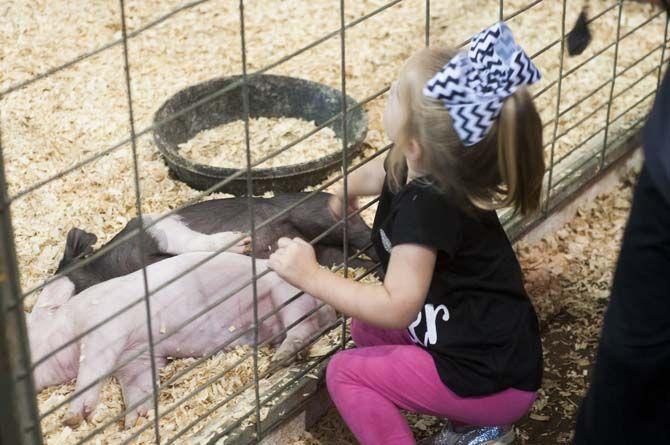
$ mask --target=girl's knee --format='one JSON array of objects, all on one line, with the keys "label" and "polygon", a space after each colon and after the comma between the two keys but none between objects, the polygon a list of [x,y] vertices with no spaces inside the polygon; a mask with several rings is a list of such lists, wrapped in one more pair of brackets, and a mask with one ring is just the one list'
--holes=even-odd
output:
[{"label": "girl's knee", "polygon": [[353,364],[351,358],[353,349],[339,352],[331,358],[326,369],[326,384],[332,396],[333,389],[347,382],[351,382],[356,373],[352,372]]},{"label": "girl's knee", "polygon": [[336,384],[336,380],[340,375],[344,367],[344,363],[346,360],[343,356],[345,352],[338,352],[331,358],[327,366],[326,371],[326,381],[328,388]]}]

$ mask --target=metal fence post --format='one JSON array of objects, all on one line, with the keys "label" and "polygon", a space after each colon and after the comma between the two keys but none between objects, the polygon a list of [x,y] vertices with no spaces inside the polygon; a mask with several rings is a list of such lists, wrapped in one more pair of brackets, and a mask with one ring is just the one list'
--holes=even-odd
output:
[{"label": "metal fence post", "polygon": [[549,170],[546,194],[546,198],[543,210],[543,214],[546,218],[548,214],[551,198],[551,194],[555,161],[555,150],[557,139],[557,135],[560,118],[561,92],[563,77],[564,57],[566,34],[565,30],[566,26],[566,18],[567,0],[563,0],[562,8],[561,29],[559,73],[558,72],[557,87],[557,96],[555,112],[553,133],[551,146]]},{"label": "metal fence post", "polygon": [[7,194],[1,140],[0,142],[0,319],[0,444],[13,445],[42,444],[42,440],[33,380],[30,370],[30,354],[21,294],[9,205],[7,203]]}]

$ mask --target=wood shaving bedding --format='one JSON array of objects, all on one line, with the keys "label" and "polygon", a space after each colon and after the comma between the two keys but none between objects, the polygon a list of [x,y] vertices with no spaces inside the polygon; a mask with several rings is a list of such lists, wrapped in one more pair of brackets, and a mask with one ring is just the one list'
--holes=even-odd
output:
[{"label": "wood shaving bedding", "polygon": [[[10,196],[129,137],[127,103],[123,71],[122,47],[116,46],[0,99],[2,148]],[[52,275],[62,254],[67,231],[75,226],[97,234],[99,245],[107,241],[135,215],[133,161],[130,144],[125,144],[105,156],[11,203],[16,246],[23,290],[30,289]],[[183,88],[219,76],[241,73],[239,14],[236,2],[213,0],[181,12],[128,42],[136,129],[149,127],[154,113],[165,100]],[[0,85],[3,89],[120,37],[118,7],[109,3],[58,0],[26,2],[9,0],[0,7]],[[424,46],[425,14],[423,0],[405,0],[347,30],[346,75],[347,93],[360,101],[389,85],[408,56]],[[339,28],[339,9],[327,0],[269,0],[245,3],[248,71],[252,72]],[[159,213],[178,207],[199,194],[184,184],[171,178],[148,132],[137,139],[142,211]],[[498,19],[498,0],[456,0],[431,3],[431,45],[456,45]],[[269,71],[273,74],[296,76],[340,88],[340,44],[338,35]],[[560,37],[562,2],[543,1],[509,21],[517,39],[531,55]],[[566,110],[612,76],[615,50],[611,48],[562,81],[560,110]],[[660,62],[660,49],[616,80],[615,93],[624,93],[612,103],[611,117],[615,117],[655,87],[658,76],[652,73],[635,87],[629,86]],[[663,42],[664,20],[662,15],[620,42],[616,72],[620,72]],[[581,56],[564,59],[564,74],[616,40],[617,7],[590,25],[595,40]],[[183,3],[177,0],[163,1],[160,5],[134,0],[126,2],[130,33]],[[558,158],[605,125],[606,111],[599,112],[557,141],[554,155]],[[366,155],[389,143],[381,126],[385,95],[364,105],[369,121]],[[559,119],[557,131],[560,135],[609,98],[609,84]],[[544,79],[530,90],[538,92],[559,77],[559,45],[555,45],[535,59]],[[558,89],[555,85],[535,100],[545,126],[544,141],[551,141]],[[651,6],[624,1],[620,35],[624,35],[652,15]],[[387,4],[387,0],[345,1],[345,18],[349,23]],[[610,137],[614,137],[646,113],[651,99],[645,100],[612,126]],[[583,1],[568,0],[566,20],[568,30],[580,11]],[[505,1],[505,15],[529,4],[528,0]],[[612,5],[612,0],[591,0],[591,15]],[[362,213],[371,224],[374,206]],[[178,410],[173,423],[184,424],[180,419]],[[229,196],[217,194],[204,199]]]},{"label": "wood shaving bedding", "polygon": [[[247,163],[246,158],[245,121],[237,121],[200,132],[193,138],[178,146],[181,155],[194,162],[213,166],[240,169],[246,168]],[[249,128],[251,159],[252,163],[280,149],[316,128],[315,123],[295,118],[261,118],[249,119]],[[342,144],[332,129],[326,127],[320,130],[316,134],[254,168],[270,168],[306,162],[317,159],[341,150]]]}]

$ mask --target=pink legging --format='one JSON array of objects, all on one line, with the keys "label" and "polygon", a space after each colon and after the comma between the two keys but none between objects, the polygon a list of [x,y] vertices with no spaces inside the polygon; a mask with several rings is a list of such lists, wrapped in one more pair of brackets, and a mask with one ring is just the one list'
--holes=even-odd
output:
[{"label": "pink legging", "polygon": [[373,327],[352,319],[351,333],[357,348],[339,352],[331,360],[327,369],[327,384],[330,395],[343,419],[361,444],[411,445],[416,443],[411,431],[399,409],[446,418],[457,424],[494,426],[511,424],[525,415],[531,408],[537,393],[511,389],[487,396],[462,398],[450,391],[441,381],[432,358],[426,350],[412,343],[406,329],[392,330]]}]

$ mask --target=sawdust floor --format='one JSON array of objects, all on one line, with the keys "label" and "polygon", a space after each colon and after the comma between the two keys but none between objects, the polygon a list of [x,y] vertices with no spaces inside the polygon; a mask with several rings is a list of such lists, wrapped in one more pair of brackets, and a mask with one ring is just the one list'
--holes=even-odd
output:
[{"label": "sawdust floor", "polygon": [[[60,259],[68,230],[74,226],[97,234],[100,245],[108,240],[135,215],[135,189],[132,151],[127,143],[85,166],[27,193],[32,187],[96,153],[101,153],[128,137],[128,109],[120,45],[0,98],[2,149],[10,195],[13,224],[22,289],[27,292],[52,275]],[[136,129],[147,129],[161,103],[183,88],[214,77],[240,74],[241,59],[237,2],[213,0],[186,10],[128,42]],[[9,87],[120,36],[119,12],[113,2],[60,0],[8,1],[0,7],[0,90]],[[560,44],[535,57],[544,79],[531,90],[547,90],[536,102],[545,124],[544,141],[550,141],[555,132],[562,137],[546,150],[548,160],[553,146],[557,158],[565,156],[593,133],[602,135],[610,87],[606,82],[613,73],[618,8],[613,8],[593,24],[594,42],[580,57],[564,59],[560,117],[556,129],[551,121],[556,111],[557,86],[548,87],[560,74]],[[405,58],[424,45],[425,13],[423,0],[403,0],[347,30],[346,80],[348,93],[359,101],[378,92],[394,79]],[[658,76],[655,70],[662,55],[665,19],[648,5],[624,1],[619,46],[612,112],[612,138],[634,125],[648,109]],[[248,70],[254,72],[339,27],[339,9],[327,0],[270,0],[247,3],[245,10]],[[137,140],[138,165],[143,212],[160,214],[194,199],[198,193],[170,177],[149,132]],[[499,2],[492,0],[458,0],[431,3],[431,45],[453,45],[497,20]],[[341,79],[339,34],[268,72],[296,76],[339,88]],[[562,2],[543,1],[510,20],[516,37],[532,55],[560,37]],[[168,0],[161,2],[127,1],[127,15],[130,33],[184,2]],[[364,106],[370,122],[366,142],[370,152],[386,145],[381,116],[386,98],[385,94]],[[386,0],[346,1],[346,22],[351,23],[390,3]],[[216,399],[206,395],[192,402],[197,408],[188,416],[180,411],[162,424],[165,429],[185,425]],[[221,362],[235,358],[231,355],[212,359],[180,387],[183,394],[202,378],[221,371]],[[69,432],[60,428],[58,416],[50,416],[50,444],[80,439],[86,431]],[[555,246],[578,246],[576,241],[553,240],[556,245],[541,247],[547,251],[529,251],[530,256],[552,259]],[[101,422],[122,408],[119,391],[109,391],[108,412],[101,412]],[[41,403],[55,403],[72,389],[64,386],[42,396]],[[574,23],[583,1],[569,0],[565,23]],[[528,0],[505,1],[506,14],[530,5]],[[549,297],[539,304],[541,314],[558,314]],[[595,0],[590,3],[594,13],[612,6],[611,0]],[[115,427],[102,440],[117,444],[120,431]],[[238,377],[245,383],[253,376],[248,367],[241,367]],[[432,423],[423,418],[414,423],[430,430]],[[596,94],[572,108],[600,84]],[[32,307],[34,293],[25,300],[26,308]],[[569,156],[555,168],[557,172],[570,160]],[[234,380],[225,378],[226,388],[235,386]],[[538,260],[539,272],[549,266]],[[176,393],[165,393],[166,401]],[[575,150],[581,156],[586,147]],[[364,217],[371,218],[373,208]]]},{"label": "sawdust floor", "polygon": [[[544,376],[542,388],[531,413],[517,424],[517,443],[538,445],[571,444],[577,409],[588,384],[609,292],[609,288],[623,230],[629,210],[634,173],[630,173],[615,190],[581,207],[575,217],[559,231],[532,245],[516,245],[526,278],[528,290],[538,311],[544,350]],[[304,435],[298,443],[309,445],[332,445],[357,443],[333,407],[325,417]],[[435,434],[442,426],[441,420],[428,416],[407,415],[416,437],[421,438]]]}]

